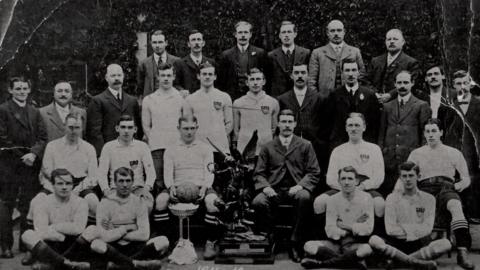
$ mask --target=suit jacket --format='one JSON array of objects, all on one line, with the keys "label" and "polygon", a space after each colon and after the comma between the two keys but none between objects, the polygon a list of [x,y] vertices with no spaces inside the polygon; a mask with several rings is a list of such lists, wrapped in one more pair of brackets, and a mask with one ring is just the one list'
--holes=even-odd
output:
[{"label": "suit jacket", "polygon": [[127,114],[133,116],[137,129],[136,138],[141,139],[143,136],[140,113],[139,106],[137,98],[122,92],[122,99],[121,104],[107,88],[105,91],[93,97],[87,110],[87,115],[88,115],[86,128],[87,141],[91,143],[95,148],[98,156],[99,154],[100,156],[103,145],[108,142],[117,138],[118,134],[115,129],[118,121],[122,115]]},{"label": "suit jacket", "polygon": [[383,104],[383,111],[381,117],[379,133],[379,139],[378,143],[384,154],[385,167],[392,170],[399,164],[405,161],[412,150],[421,146],[423,139],[423,129],[426,122],[431,116],[431,111],[429,106],[426,102],[419,99],[412,95],[409,100],[404,106],[403,110],[399,109],[398,98]]},{"label": "suit jacket", "polygon": [[[157,68],[158,68],[154,58],[154,54],[141,61],[140,62],[137,68],[137,93],[142,94],[143,92],[143,97],[155,91],[155,80],[158,75]],[[166,62],[169,64],[174,65],[175,62],[181,58],[172,55],[167,53],[167,57]]]},{"label": "suit jacket", "polygon": [[[174,87],[178,89],[185,89],[192,93],[199,89],[200,89],[200,82],[197,77],[199,71],[199,67],[194,63],[189,54],[181,59],[175,62],[174,67],[175,65],[175,70],[176,74],[174,83]],[[208,62],[215,66],[215,62],[213,59],[203,56],[202,57],[201,63]]]},{"label": "suit jacket", "polygon": [[374,91],[382,93],[390,92],[392,90],[396,88],[394,84],[396,75],[403,70],[407,70],[412,73],[412,77],[415,81],[416,85],[419,86],[421,82],[419,80],[421,74],[421,70],[419,62],[417,60],[403,52],[400,52],[399,56],[387,67],[387,54],[383,54],[372,59],[368,72],[368,80],[372,85],[374,87]]},{"label": "suit jacket", "polygon": [[[228,93],[233,100],[235,100],[246,94],[249,88],[245,86],[245,78],[239,78],[238,58],[240,52],[237,46],[235,46],[222,52],[222,53],[218,62],[217,76],[218,74],[217,84],[219,89]],[[264,50],[250,44],[247,49],[248,57],[248,66],[247,71],[255,67],[260,69],[265,72],[266,62],[266,54]]]},{"label": "suit jacket", "polygon": [[[64,124],[59,115],[55,107],[54,102],[39,109],[39,111],[45,124],[48,138],[48,142],[61,137],[65,136],[65,128]],[[78,113],[82,116],[83,120],[83,136],[86,132],[86,121],[87,121],[85,109],[80,108],[71,104],[71,113]]]},{"label": "suit jacket", "polygon": [[263,146],[260,152],[254,174],[254,184],[257,191],[269,186],[275,187],[284,177],[288,169],[295,183],[312,192],[318,183],[320,171],[313,147],[310,142],[294,135],[287,150],[282,144],[278,136]]},{"label": "suit jacket", "polygon": [[[335,90],[336,64],[337,55],[331,45],[327,44],[314,50],[311,55],[309,63],[309,88],[320,93],[320,96],[324,98],[326,97]],[[365,75],[365,68],[360,49],[349,45],[345,43],[342,50],[340,58],[342,62],[346,59],[352,60],[357,62],[360,73],[359,79],[362,79]]]},{"label": "suit jacket", "polygon": [[[285,54],[282,50],[282,47],[280,47],[275,49],[268,53],[267,72],[266,76],[267,78],[267,93],[272,96],[276,97],[284,93],[293,88],[293,82],[291,78],[291,70],[288,70],[288,66],[285,60]],[[304,64],[308,66],[308,64],[310,57],[310,50],[300,46],[296,45],[293,54],[293,65],[299,65]]]},{"label": "suit jacket", "polygon": [[377,143],[378,137],[378,133],[381,111],[381,106],[374,92],[367,88],[360,85],[353,97],[351,95],[347,90],[345,86],[340,87],[342,88],[338,88],[328,97],[327,105],[329,113],[327,113],[333,121],[332,127],[332,131],[330,135],[330,148],[333,149],[339,145],[348,141],[348,135],[345,128],[347,117],[352,112],[358,112],[364,115],[366,122],[366,130],[363,135],[364,140],[373,143]]}]

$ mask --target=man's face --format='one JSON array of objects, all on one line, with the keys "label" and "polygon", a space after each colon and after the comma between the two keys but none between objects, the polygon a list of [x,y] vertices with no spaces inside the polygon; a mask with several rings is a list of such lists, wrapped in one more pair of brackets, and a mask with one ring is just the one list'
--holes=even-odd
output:
[{"label": "man's face", "polygon": [[431,89],[432,88],[437,88],[443,85],[443,81],[445,78],[445,77],[442,73],[439,67],[434,67],[426,71],[425,81]]},{"label": "man's face", "polygon": [[280,30],[279,37],[283,45],[287,46],[288,47],[295,43],[294,42],[294,41],[297,35],[297,32],[295,32],[294,27],[295,26],[291,24],[289,25],[282,25],[280,28]]},{"label": "man's face", "polygon": [[248,76],[247,85],[248,86],[250,91],[254,93],[258,93],[262,91],[264,84],[265,86],[265,82],[264,75],[261,73],[253,73]]},{"label": "man's face", "polygon": [[160,35],[152,35],[151,38],[151,45],[154,52],[155,53],[158,55],[159,55],[163,54],[168,43],[166,40],[164,35],[162,34]]},{"label": "man's face", "polygon": [[443,135],[443,131],[441,131],[437,124],[427,124],[426,126],[425,124],[424,135],[425,137],[428,144],[428,145],[433,146],[434,146],[440,143],[441,141],[441,136]]},{"label": "man's face", "polygon": [[70,84],[65,82],[61,83],[59,83],[55,86],[54,91],[54,99],[56,103],[63,107],[67,106],[71,102],[72,98],[72,88]]},{"label": "man's face", "polygon": [[279,130],[281,135],[285,137],[290,137],[288,136],[292,135],[293,131],[296,126],[296,122],[293,115],[282,115],[279,117],[278,126]]},{"label": "man's face", "polygon": [[27,99],[30,92],[31,91],[28,83],[26,82],[18,81],[13,83],[13,88],[9,88],[9,92],[12,96],[12,98],[21,103],[26,102]]},{"label": "man's face", "polygon": [[201,69],[197,77],[200,81],[201,86],[205,87],[206,88],[213,86],[214,82],[216,79],[215,68],[213,67],[209,67]]},{"label": "man's face", "polygon": [[330,42],[334,43],[335,44],[339,44],[343,42],[345,33],[343,23],[339,22],[341,21],[331,21],[327,27],[327,36]]},{"label": "man's face", "polygon": [[203,35],[200,33],[196,33],[191,35],[190,34],[189,39],[188,44],[187,44],[191,51],[191,52],[200,53],[205,45],[205,43],[203,39]]},{"label": "man's face", "polygon": [[159,70],[159,77],[160,87],[165,90],[166,90],[170,89],[173,85],[173,82],[175,78],[175,74],[174,73],[172,68],[164,70]]},{"label": "man's face", "polygon": [[339,176],[339,180],[338,181],[342,191],[346,193],[350,193],[354,192],[357,185],[358,185],[358,181],[355,176],[355,173],[353,172],[348,172],[342,171]]},{"label": "man's face", "polygon": [[411,190],[415,188],[416,188],[418,179],[419,177],[415,171],[415,170],[406,171],[404,170],[400,170],[400,176],[399,176],[404,186],[404,189],[407,190]]},{"label": "man's face", "polygon": [[193,121],[181,121],[180,125],[178,129],[180,133],[181,140],[187,144],[188,144],[192,143],[195,139],[196,132],[198,128],[198,124]]},{"label": "man's face", "polygon": [[74,139],[79,138],[82,136],[83,128],[82,124],[82,120],[78,119],[70,118],[68,118],[65,124],[66,129],[65,130],[65,134],[69,140],[76,140]]},{"label": "man's face", "polygon": [[391,30],[386,34],[386,38],[385,42],[387,50],[389,53],[394,54],[402,50],[403,46],[405,42],[403,37],[401,33],[395,30]]},{"label": "man's face", "polygon": [[456,92],[459,99],[465,99],[469,97],[470,93],[471,83],[470,76],[464,76],[466,77],[459,78],[455,78],[453,82],[453,86]]},{"label": "man's face", "polygon": [[123,71],[121,67],[117,65],[111,65],[107,68],[107,72],[105,78],[110,88],[119,91],[123,85],[124,75]]},{"label": "man's face", "polygon": [[293,66],[292,73],[291,77],[296,87],[302,89],[306,86],[308,79],[308,69],[306,65],[301,65],[297,66]]},{"label": "man's face", "polygon": [[132,191],[133,181],[132,177],[129,175],[127,176],[117,175],[117,179],[114,181],[116,188],[117,195],[120,197],[128,197]]},{"label": "man's face", "polygon": [[358,141],[363,138],[363,134],[365,130],[365,125],[363,121],[364,120],[357,116],[353,116],[355,117],[351,117],[346,120],[346,130],[350,141]]},{"label": "man's face", "polygon": [[54,180],[53,189],[55,195],[61,198],[67,198],[70,196],[73,189],[73,180],[71,175],[59,175],[61,176],[57,176]]},{"label": "man's face", "polygon": [[406,73],[399,73],[396,77],[395,86],[397,90],[399,95],[403,97],[404,96],[408,95],[411,91],[412,86],[413,88],[413,83],[412,83],[410,74]]},{"label": "man's face", "polygon": [[248,44],[251,37],[252,36],[250,26],[242,24],[243,25],[240,25],[236,28],[235,37],[237,41],[237,44],[244,46]]},{"label": "man's face", "polygon": [[116,130],[119,134],[119,139],[123,141],[124,142],[129,142],[133,141],[133,137],[137,130],[137,128],[135,125],[134,121],[133,120],[131,121],[122,121],[116,126]]},{"label": "man's face", "polygon": [[345,63],[343,66],[343,75],[347,85],[352,86],[356,84],[358,82],[359,72],[357,63]]}]

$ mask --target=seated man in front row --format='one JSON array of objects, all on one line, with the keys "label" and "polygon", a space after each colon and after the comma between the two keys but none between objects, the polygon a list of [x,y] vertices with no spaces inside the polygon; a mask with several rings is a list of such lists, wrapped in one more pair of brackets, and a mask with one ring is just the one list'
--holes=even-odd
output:
[{"label": "seated man in front row", "polygon": [[[428,144],[412,151],[408,159],[419,166],[421,173],[421,177],[418,184],[420,190],[430,193],[436,198],[436,216],[437,222],[442,223],[443,220],[451,218],[450,227],[455,236],[457,249],[457,264],[465,269],[474,269],[475,267],[468,257],[468,249],[470,248],[472,240],[469,230],[469,225],[464,214],[459,194],[461,192],[470,185],[470,177],[466,161],[461,152],[454,148],[443,144],[441,140],[443,133],[443,127],[438,119],[429,119],[425,125],[424,135]],[[457,171],[460,177],[460,182],[455,182],[455,175]]]},{"label": "seated man in front row", "polygon": [[340,191],[330,197],[327,203],[327,209],[325,230],[328,240],[320,240],[308,241],[304,246],[306,258],[302,259],[301,265],[306,268],[331,267],[347,267],[356,266],[363,269],[367,269],[364,262],[359,263],[355,265],[356,262],[361,261],[373,252],[367,241],[373,230],[374,224],[374,205],[372,197],[369,194],[358,188],[359,175],[355,168],[351,166],[341,168],[338,172],[337,179]]},{"label": "seated man in front row", "polygon": [[[73,176],[67,169],[56,169],[51,172],[50,180],[52,185],[53,193],[38,201],[38,204],[33,212],[33,221],[34,229],[25,231],[22,236],[22,240],[26,246],[33,254],[33,258],[40,261],[34,265],[33,269],[44,269],[49,266],[42,266],[45,262],[58,269],[89,269],[88,263],[82,263],[71,261],[71,259],[86,259],[86,257],[80,256],[80,250],[75,248],[80,238],[79,235],[83,233],[87,224],[88,210],[87,202],[83,199],[72,193],[73,185]],[[89,251],[88,246],[84,251]]]},{"label": "seated man in front row", "polygon": [[141,198],[145,202],[150,213],[153,207],[153,197],[151,193],[156,178],[156,174],[150,149],[145,142],[137,140],[133,137],[137,130],[134,119],[131,115],[122,115],[117,123],[116,130],[119,134],[118,138],[105,144],[100,155],[98,171],[98,183],[105,197],[115,192],[112,184],[114,173],[118,168],[123,167],[129,168],[134,172],[133,181],[133,193]]},{"label": "seated man in front row", "polygon": [[402,191],[395,191],[388,196],[386,200],[385,219],[385,224],[387,236],[386,242],[380,237],[375,235],[370,238],[369,242],[372,248],[387,257],[399,261],[407,266],[426,269],[436,269],[436,263],[431,260],[439,257],[451,249],[451,243],[446,239],[442,239],[431,241],[431,235],[435,218],[435,198],[430,194],[422,191],[417,188],[417,182],[420,176],[420,171],[418,166],[414,162],[407,161],[399,166],[399,175],[402,187]]},{"label": "seated man in front row", "polygon": [[378,145],[363,140],[363,135],[366,129],[366,122],[364,116],[360,113],[353,112],[349,114],[345,127],[350,141],[336,147],[331,154],[329,165],[326,177],[326,182],[332,189],[318,196],[314,201],[314,206],[315,220],[318,225],[319,231],[316,237],[322,240],[325,236],[323,231],[325,220],[325,214],[327,202],[330,196],[339,192],[340,188],[337,172],[344,167],[350,166],[354,167],[358,173],[359,180],[358,189],[367,192],[373,197],[375,214],[375,230],[383,235],[383,219],[385,202],[382,196],[376,190],[383,183],[384,177],[384,162],[382,152]]},{"label": "seated man in front row", "polygon": [[216,256],[215,243],[220,236],[221,231],[219,227],[219,222],[217,216],[219,210],[215,205],[215,201],[219,198],[212,187],[214,176],[208,167],[213,164],[213,153],[210,146],[195,138],[198,127],[197,119],[192,113],[181,117],[178,121],[178,127],[180,137],[176,144],[171,146],[166,149],[164,161],[164,181],[169,193],[164,192],[160,194],[157,203],[156,209],[167,209],[169,200],[176,201],[176,188],[183,183],[188,182],[196,184],[199,189],[199,199],[204,201],[206,208],[205,220],[206,228],[206,237],[207,239],[203,258],[208,260],[212,259]]},{"label": "seated man in front row", "polygon": [[296,123],[295,115],[290,109],[280,111],[278,118],[279,135],[262,147],[254,174],[255,189],[258,193],[252,202],[252,206],[255,211],[257,230],[269,234],[272,230],[275,211],[280,203],[293,203],[295,208],[294,226],[291,238],[291,247],[289,254],[293,261],[299,262],[303,244],[306,238],[307,225],[311,215],[311,193],[318,182],[320,170],[312,144],[308,141],[293,134]]},{"label": "seated man in front row", "polygon": [[113,181],[115,188],[114,192],[104,197],[98,206],[97,211],[97,225],[88,227],[82,236],[86,240],[91,242],[91,247],[92,251],[100,255],[92,260],[93,269],[106,269],[107,265],[109,261],[119,266],[124,266],[137,269],[160,269],[162,264],[159,259],[168,249],[169,244],[168,239],[164,236],[160,236],[150,239],[150,228],[147,207],[141,198],[132,193],[134,181],[134,171],[125,167],[120,167],[113,172]]}]

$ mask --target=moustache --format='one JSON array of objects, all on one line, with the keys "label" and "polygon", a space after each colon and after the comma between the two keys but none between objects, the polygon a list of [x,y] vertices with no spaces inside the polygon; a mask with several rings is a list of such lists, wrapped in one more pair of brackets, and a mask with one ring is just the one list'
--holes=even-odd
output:
[{"label": "moustache", "polygon": [[304,82],[305,80],[301,78],[300,78],[295,81],[299,82]]},{"label": "moustache", "polygon": [[120,81],[115,81],[114,84],[122,84],[122,82]]}]

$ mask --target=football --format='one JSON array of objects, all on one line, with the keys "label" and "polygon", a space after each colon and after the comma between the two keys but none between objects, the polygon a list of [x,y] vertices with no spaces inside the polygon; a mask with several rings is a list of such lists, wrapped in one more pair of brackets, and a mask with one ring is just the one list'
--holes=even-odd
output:
[{"label": "football", "polygon": [[199,196],[199,187],[196,185],[190,182],[185,182],[176,187],[176,195],[180,203],[195,203],[197,200]]}]

